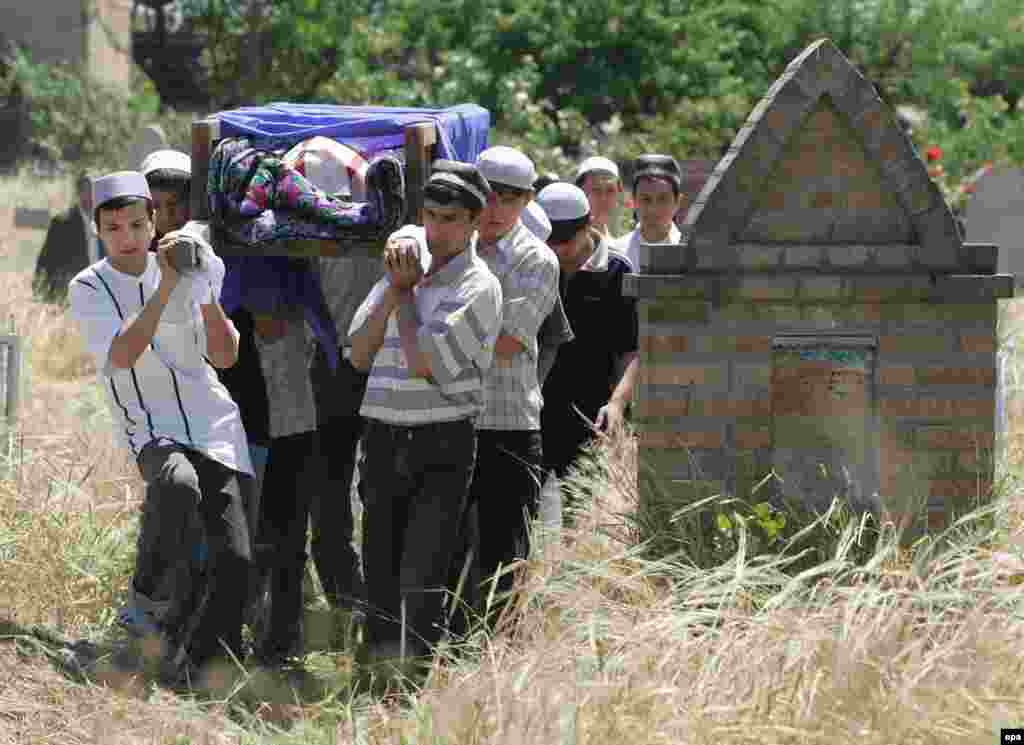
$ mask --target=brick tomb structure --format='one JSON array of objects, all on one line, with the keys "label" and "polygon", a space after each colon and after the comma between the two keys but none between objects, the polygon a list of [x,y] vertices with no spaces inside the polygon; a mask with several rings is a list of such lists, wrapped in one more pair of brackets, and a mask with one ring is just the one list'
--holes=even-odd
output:
[{"label": "brick tomb structure", "polygon": [[682,244],[642,246],[639,273],[626,278],[627,291],[639,300],[642,371],[635,402],[643,488],[680,494],[720,493],[749,499],[753,485],[774,470],[776,489],[823,511],[837,494],[910,530],[939,529],[991,492],[995,389],[997,300],[1013,295],[1013,277],[996,274],[996,246],[963,243],[949,208],[893,113],[832,42],[820,39],[793,60],[752,113],[689,210]]}]

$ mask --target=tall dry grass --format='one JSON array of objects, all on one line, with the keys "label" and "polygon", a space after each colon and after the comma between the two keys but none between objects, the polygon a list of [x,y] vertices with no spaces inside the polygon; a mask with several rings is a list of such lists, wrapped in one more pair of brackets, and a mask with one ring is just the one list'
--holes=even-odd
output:
[{"label": "tall dry grass", "polygon": [[[26,393],[19,426],[6,433],[0,453],[0,743],[447,743],[453,744],[672,743],[993,743],[1001,726],[1024,726],[1024,677],[1021,660],[1024,563],[1018,556],[1023,531],[1017,474],[1024,445],[1021,398],[1012,400],[1011,471],[993,518],[964,520],[944,542],[929,543],[908,556],[884,541],[866,563],[855,561],[851,532],[838,536],[825,563],[798,575],[780,555],[752,556],[741,532],[738,551],[710,570],[696,569],[676,557],[656,561],[638,540],[635,446],[630,439],[614,439],[572,482],[584,501],[574,528],[547,540],[519,570],[519,593],[496,634],[476,633],[458,650],[446,648],[423,686],[409,694],[379,699],[350,688],[351,650],[327,650],[307,657],[307,674],[317,685],[276,678],[254,668],[238,672],[237,684],[211,698],[194,699],[132,683],[81,684],[61,673],[52,649],[27,632],[34,623],[67,634],[99,638],[110,632],[111,614],[128,580],[141,482],[112,439],[106,408],[79,342],[63,311],[33,302],[28,288],[32,253],[43,239],[40,231],[0,231],[8,270],[0,281],[0,319],[12,315],[27,341]],[[66,188],[23,181],[0,186],[0,206]],[[1009,306],[1010,319],[1023,319],[1022,305]]]}]

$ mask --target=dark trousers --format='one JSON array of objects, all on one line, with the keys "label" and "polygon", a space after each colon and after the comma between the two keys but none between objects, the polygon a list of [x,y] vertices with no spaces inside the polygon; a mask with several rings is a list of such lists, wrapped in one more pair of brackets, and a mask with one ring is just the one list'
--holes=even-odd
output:
[{"label": "dark trousers", "polygon": [[448,578],[476,457],[476,433],[471,420],[404,427],[367,419],[364,435],[364,456],[360,466],[360,491],[364,504],[363,555],[368,603],[367,638],[372,645],[392,645],[401,641],[404,604],[407,654],[424,655],[441,639],[441,609],[448,586]]},{"label": "dark trousers", "polygon": [[[236,654],[241,654],[241,627],[252,555],[248,520],[240,482],[247,477],[199,453],[167,439],[147,443],[138,456],[138,467],[147,485],[142,514],[142,533],[147,543],[140,549],[134,582],[137,590],[150,595],[161,578],[170,576],[170,607],[163,624],[170,635],[185,646],[194,664],[200,665],[223,652],[222,643]],[[205,547],[205,556],[196,557],[200,547]]]},{"label": "dark trousers", "polygon": [[[564,479],[575,462],[582,453],[587,445],[594,437],[594,433],[583,419],[573,411],[561,413],[561,416],[542,411],[542,432],[544,469],[546,473],[553,473],[558,479]],[[572,522],[570,509],[576,505],[576,496],[562,487],[563,511],[563,522]]]},{"label": "dark trousers", "polygon": [[[477,526],[467,525],[465,530],[469,536],[476,534],[475,552],[478,557],[479,574],[485,584],[481,589],[485,597],[492,589],[491,579],[496,572],[529,555],[529,526],[537,514],[543,475],[541,433],[537,431],[511,431],[477,430],[477,455],[469,501],[475,509],[468,512],[468,520],[477,519]],[[497,581],[495,593],[502,594],[512,590],[513,574],[505,573]],[[490,610],[492,617],[504,604],[500,602]],[[459,571],[465,560],[455,562]],[[475,600],[472,594],[467,594],[467,599]],[[469,547],[466,539],[464,549]]]},{"label": "dark trousers", "polygon": [[339,352],[338,369],[332,373],[322,350],[318,350],[311,372],[322,458],[320,483],[314,491],[311,507],[312,527],[311,549],[317,572],[328,600],[335,605],[350,605],[363,599],[364,591],[360,575],[359,558],[353,546],[352,486],[358,445],[363,429],[363,421],[358,412],[365,392],[367,375],[357,370]]},{"label": "dark trousers", "polygon": [[266,635],[263,644],[263,652],[271,655],[296,652],[302,637],[303,592],[302,583],[307,557],[305,549],[311,501],[320,481],[319,470],[321,464],[316,431],[272,439],[263,484],[258,538],[260,567],[268,574],[271,603]]}]

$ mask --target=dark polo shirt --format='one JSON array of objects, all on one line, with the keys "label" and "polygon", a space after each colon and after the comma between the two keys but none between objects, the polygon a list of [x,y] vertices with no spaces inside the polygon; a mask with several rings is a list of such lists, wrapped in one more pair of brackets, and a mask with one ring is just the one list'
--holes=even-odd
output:
[{"label": "dark polo shirt", "polygon": [[563,284],[563,304],[575,338],[560,345],[555,362],[543,388],[542,426],[545,451],[559,439],[578,440],[587,436],[589,430],[576,412],[576,407],[592,422],[601,407],[606,404],[617,382],[616,363],[625,353],[638,350],[638,320],[636,300],[623,294],[623,282],[625,275],[634,271],[627,258],[609,250],[609,243],[602,237],[587,263]]}]

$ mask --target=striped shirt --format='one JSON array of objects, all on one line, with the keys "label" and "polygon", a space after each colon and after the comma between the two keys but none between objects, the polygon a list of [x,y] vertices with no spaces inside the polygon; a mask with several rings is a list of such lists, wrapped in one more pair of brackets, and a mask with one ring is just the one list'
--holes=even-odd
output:
[{"label": "striped shirt", "polygon": [[[231,469],[252,475],[253,471],[239,409],[205,357],[206,334],[198,299],[208,300],[211,286],[205,275],[180,280],[165,307],[153,339],[131,369],[115,369],[109,361],[110,348],[124,320],[138,315],[159,286],[161,274],[155,254],[150,253],[143,274],[135,276],[119,272],[105,259],[86,267],[69,284],[70,312],[96,365],[98,379],[106,393],[120,438],[135,457],[152,440],[164,437],[200,452]],[[205,260],[220,262],[205,244],[201,249]],[[219,295],[218,281],[212,289]]]},{"label": "striped shirt", "polygon": [[478,253],[501,283],[503,301],[501,333],[514,337],[523,348],[510,359],[496,359],[485,379],[485,409],[477,423],[478,429],[499,430],[538,431],[541,425],[540,414],[543,402],[538,376],[538,333],[542,323],[552,310],[558,295],[559,265],[555,254],[519,221],[509,232],[494,244],[486,248],[478,246]]},{"label": "striped shirt", "polygon": [[[384,341],[372,364],[360,413],[364,417],[398,425],[415,425],[475,418],[482,412],[484,404],[483,379],[493,360],[494,345],[500,329],[502,296],[500,285],[471,245],[434,274],[425,277],[414,289],[415,307],[421,324],[417,340],[420,349],[428,359],[431,371],[430,379],[412,376],[401,345],[396,310],[388,319]],[[362,329],[372,311],[390,284],[386,276],[376,284],[356,313],[349,331],[349,337]],[[430,259],[423,250],[424,265]]]}]

